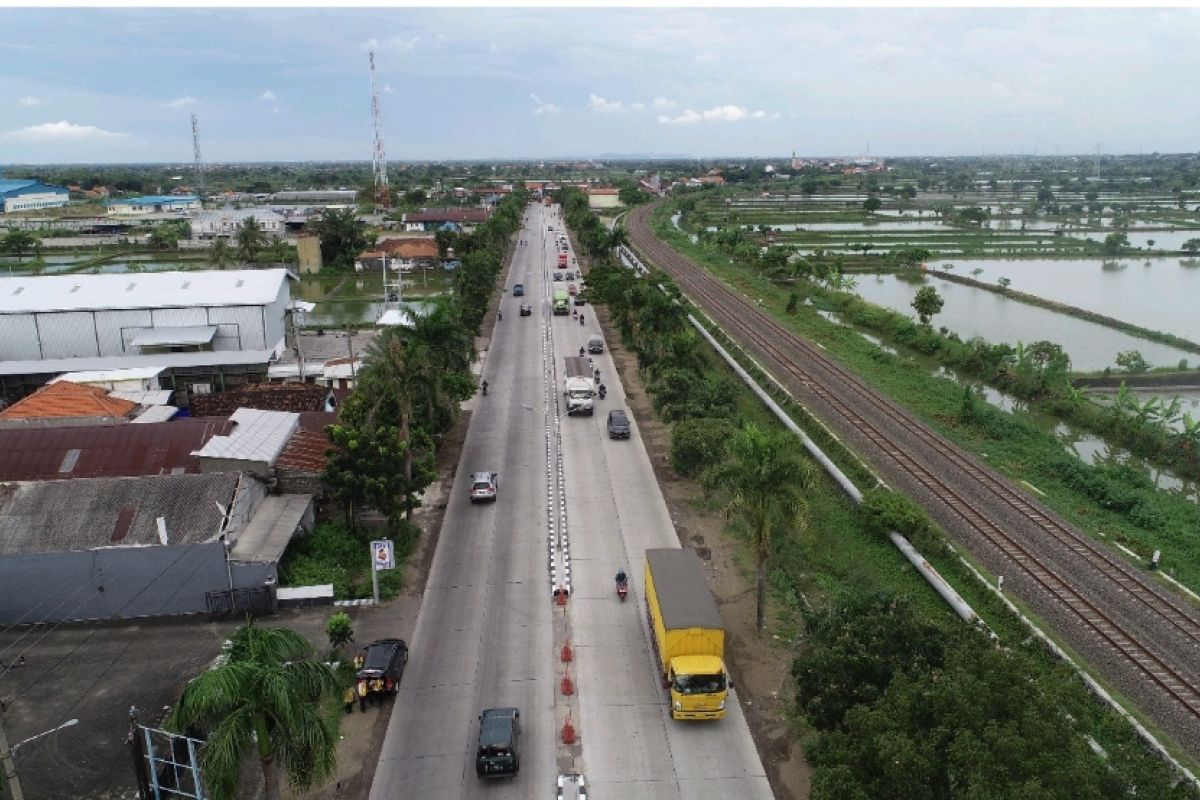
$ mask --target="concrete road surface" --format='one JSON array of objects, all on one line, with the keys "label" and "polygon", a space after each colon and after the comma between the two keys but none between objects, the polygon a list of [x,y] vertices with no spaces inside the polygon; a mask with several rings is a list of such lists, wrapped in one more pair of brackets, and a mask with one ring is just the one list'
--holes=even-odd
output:
[{"label": "concrete road surface", "polygon": [[[590,306],[580,307],[588,322],[549,313],[558,253],[549,225],[563,229],[557,207],[530,206],[505,288],[524,283],[526,298],[502,297],[503,320],[495,325],[483,372],[490,394],[477,399],[413,640],[410,662],[396,702],[371,791],[371,800],[404,797],[551,797],[559,771],[585,773],[590,798],[771,798],[770,788],[734,693],[725,719],[714,722],[671,721],[653,660],[641,586],[646,548],[679,545],[635,423],[630,441],[609,440],[606,431],[606,410],[624,407],[624,392],[607,354],[593,357],[609,392],[592,417],[559,417],[563,357],[574,355],[598,327]],[[559,642],[554,640],[551,596],[552,576],[546,534],[564,524],[569,543],[572,593],[565,615],[574,646],[578,747],[560,745],[561,714]],[[478,712],[488,706],[519,706],[523,725],[520,775],[484,784],[475,777],[473,764]],[[472,506],[467,499],[471,471],[494,470],[500,472],[500,496],[493,506]],[[621,565],[630,573],[632,590],[624,604],[616,597],[613,576]],[[533,305],[533,317],[518,317],[521,301]],[[559,488],[565,489],[565,519],[560,516]]]}]

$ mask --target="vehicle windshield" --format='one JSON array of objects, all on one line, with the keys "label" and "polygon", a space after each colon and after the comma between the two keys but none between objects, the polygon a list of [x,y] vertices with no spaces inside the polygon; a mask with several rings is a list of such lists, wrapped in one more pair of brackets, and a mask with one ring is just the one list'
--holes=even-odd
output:
[{"label": "vehicle windshield", "polygon": [[490,490],[492,485],[488,482],[482,482],[475,482],[473,486],[473,490]]},{"label": "vehicle windshield", "polygon": [[680,694],[686,695],[719,693],[726,689],[726,682],[724,674],[694,675],[675,675],[673,689]]}]

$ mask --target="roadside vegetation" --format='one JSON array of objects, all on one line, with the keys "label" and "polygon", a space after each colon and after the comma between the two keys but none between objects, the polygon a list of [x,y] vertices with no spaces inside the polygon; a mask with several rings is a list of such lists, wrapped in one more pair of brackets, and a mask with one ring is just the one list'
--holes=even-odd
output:
[{"label": "roadside vegetation", "polygon": [[[1144,749],[1124,720],[1094,701],[1063,665],[1042,650],[945,545],[941,531],[909,500],[877,489],[858,510],[823,476],[794,474],[790,481],[804,508],[783,497],[756,513],[738,513],[751,503],[755,474],[731,480],[737,471],[764,474],[794,456],[747,444],[791,436],[729,372],[688,324],[683,310],[671,302],[676,292],[661,274],[644,281],[605,254],[592,256],[586,282],[594,302],[606,306],[626,345],[635,355],[656,413],[671,427],[672,466],[695,481],[696,493],[709,508],[729,513],[730,528],[771,590],[766,634],[782,637],[781,646],[794,646],[795,735],[804,738],[813,773],[813,800],[937,797],[1118,798],[1132,796],[1176,799],[1200,797]],[[953,615],[882,536],[889,526],[910,537],[996,631],[1003,649]],[[827,450],[853,476],[862,476],[861,467],[843,450]],[[795,419],[818,440],[829,438],[801,413]],[[785,508],[799,525],[768,524],[762,536],[760,520],[778,522]],[[745,469],[748,451],[760,461],[755,470]],[[1099,742],[1107,755],[1096,755],[1087,737]]]}]

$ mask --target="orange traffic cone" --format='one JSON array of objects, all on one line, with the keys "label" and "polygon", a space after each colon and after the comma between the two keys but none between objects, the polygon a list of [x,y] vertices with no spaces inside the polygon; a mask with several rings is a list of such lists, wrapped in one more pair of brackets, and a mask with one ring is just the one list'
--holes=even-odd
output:
[{"label": "orange traffic cone", "polygon": [[569,667],[566,668],[561,683],[561,691],[564,696],[569,696],[574,694],[574,687],[573,682],[569,674]]},{"label": "orange traffic cone", "polygon": [[562,646],[560,657],[562,662],[567,663],[571,662],[573,658],[572,650],[568,639]]},{"label": "orange traffic cone", "polygon": [[576,740],[576,733],[571,721],[571,715],[569,711],[562,729],[562,740],[564,744],[574,744]]}]

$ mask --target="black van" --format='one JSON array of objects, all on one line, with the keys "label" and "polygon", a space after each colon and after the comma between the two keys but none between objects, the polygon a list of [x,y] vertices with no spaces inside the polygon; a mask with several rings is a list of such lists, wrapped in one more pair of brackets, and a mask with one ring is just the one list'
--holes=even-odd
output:
[{"label": "black van", "polygon": [[519,709],[511,708],[485,709],[479,717],[480,726],[477,755],[475,764],[477,777],[482,778],[514,776],[519,772],[519,742],[520,736]]}]

